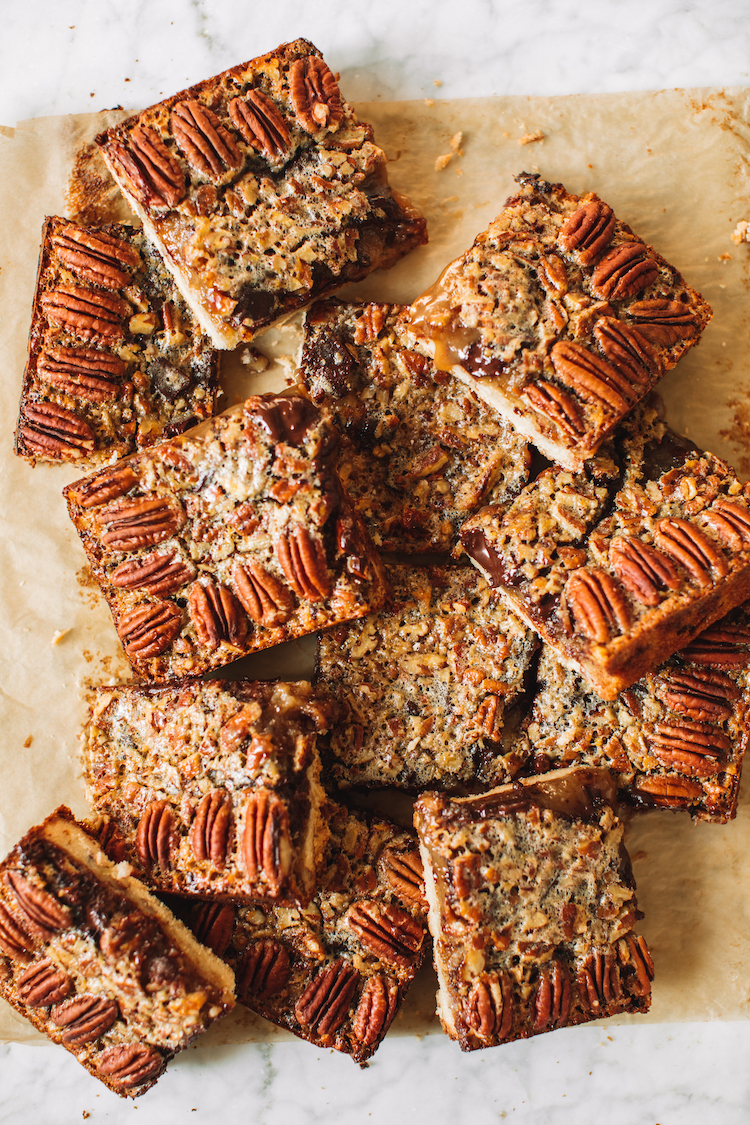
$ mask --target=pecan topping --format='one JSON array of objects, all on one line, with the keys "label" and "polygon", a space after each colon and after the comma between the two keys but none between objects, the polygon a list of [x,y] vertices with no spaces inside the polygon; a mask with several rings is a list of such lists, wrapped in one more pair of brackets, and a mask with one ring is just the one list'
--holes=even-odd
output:
[{"label": "pecan topping", "polygon": [[572,613],[576,628],[594,643],[606,643],[612,636],[626,631],[630,623],[630,608],[617,582],[606,571],[581,569],[574,572],[568,580],[565,589],[565,596]]},{"label": "pecan topping", "polygon": [[665,346],[669,346],[683,339],[690,339],[698,333],[697,319],[694,313],[681,302],[660,298],[635,302],[628,307],[627,314],[636,321],[641,334],[654,343]]},{"label": "pecan topping", "polygon": [[386,1032],[396,1013],[398,1000],[398,985],[379,974],[369,978],[362,991],[360,1000],[352,1021],[352,1032],[354,1037],[365,1046],[374,1046]]},{"label": "pecan topping", "polygon": [[107,1077],[116,1087],[131,1088],[156,1078],[164,1068],[164,1060],[156,1048],[145,1044],[132,1043],[112,1047],[101,1053],[96,1064],[99,1073]]},{"label": "pecan topping", "polygon": [[70,911],[48,892],[36,886],[15,871],[9,871],[6,876],[6,881],[13,892],[22,913],[34,930],[47,940],[55,934],[71,925]]},{"label": "pecan topping", "polygon": [[719,667],[746,667],[750,661],[750,631],[738,626],[718,624],[706,630],[679,652],[680,657],[690,663]]},{"label": "pecan topping", "polygon": [[478,1037],[487,1042],[494,1040],[501,1042],[511,1033],[513,1018],[513,1006],[510,986],[504,974],[491,973],[482,975],[476,982],[468,998],[465,1011],[465,1021]]},{"label": "pecan topping", "polygon": [[217,184],[229,173],[236,172],[242,165],[243,159],[234,138],[211,110],[193,98],[178,104],[172,111],[170,125],[177,144],[193,168]]},{"label": "pecan topping", "polygon": [[653,729],[645,731],[644,737],[649,750],[662,764],[688,777],[698,778],[711,776],[719,772],[721,765],[717,760],[722,752],[731,748],[731,740],[713,725],[683,719],[682,722],[654,724]]},{"label": "pecan topping", "polygon": [[641,775],[636,779],[635,786],[639,794],[645,794],[653,803],[662,807],[673,808],[684,808],[703,796],[702,786],[698,783],[685,778]]},{"label": "pecan topping", "polygon": [[304,526],[297,526],[284,532],[277,542],[276,551],[282,569],[294,591],[300,596],[310,601],[318,601],[326,597],[330,592],[331,587],[323,544],[318,538],[314,538]]},{"label": "pecan topping", "polygon": [[126,860],[128,852],[128,843],[127,839],[115,821],[110,820],[104,822],[98,834],[98,839],[102,849],[113,863],[119,863]]},{"label": "pecan topping", "polygon": [[614,1001],[618,1000],[622,994],[619,970],[615,957],[611,950],[594,949],[578,969],[577,975],[578,993],[583,1005],[595,1019],[601,1013],[602,1005],[606,1008]]},{"label": "pecan topping", "polygon": [[721,542],[731,549],[737,551],[745,551],[750,550],[750,511],[744,506],[737,503],[720,497],[711,507],[703,512],[702,517]]},{"label": "pecan topping", "polygon": [[504,706],[502,698],[496,695],[488,695],[482,701],[477,709],[475,720],[479,729],[486,738],[492,741],[499,741],[503,726]]},{"label": "pecan topping", "polygon": [[144,604],[123,616],[117,624],[118,634],[128,655],[138,660],[156,657],[166,650],[179,634],[182,627],[182,612],[178,606],[164,600]]},{"label": "pecan topping", "polygon": [[198,941],[207,946],[219,957],[223,957],[230,943],[234,922],[235,912],[234,907],[231,903],[211,902],[205,902],[200,905],[191,917],[190,927]]},{"label": "pecan topping", "polygon": [[616,246],[604,256],[594,270],[591,281],[591,289],[595,296],[607,300],[624,300],[645,289],[657,279],[659,268],[655,260],[648,256],[647,247],[642,243],[630,241]]},{"label": "pecan topping", "polygon": [[0,903],[0,950],[9,957],[27,963],[31,958],[31,950],[33,946],[33,940],[3,903]]},{"label": "pecan topping", "polygon": [[355,968],[344,960],[339,959],[320,971],[304,990],[295,1007],[295,1015],[299,1023],[324,1038],[335,1032],[344,1021],[359,979],[359,974]]},{"label": "pecan topping", "polygon": [[569,387],[585,401],[596,403],[619,413],[627,410],[637,397],[630,382],[614,366],[579,343],[560,341],[554,345],[551,351],[551,360],[557,377],[564,385]]},{"label": "pecan topping", "polygon": [[637,539],[627,539],[618,537],[612,540],[610,552],[610,563],[621,583],[636,600],[648,606],[655,606],[662,600],[662,590],[674,590],[680,587],[680,577],[671,560],[665,555],[651,546]]},{"label": "pecan topping", "polygon": [[544,380],[534,383],[523,389],[522,397],[535,409],[548,417],[572,437],[578,438],[584,435],[586,429],[581,406],[571,395],[554,384]]},{"label": "pecan topping", "polygon": [[119,1015],[119,1008],[117,1002],[102,996],[89,995],[78,996],[52,1009],[49,1017],[55,1025],[64,1029],[62,1039],[65,1044],[72,1047],[80,1047],[92,1042],[108,1031]]},{"label": "pecan topping", "polygon": [[258,89],[248,90],[245,96],[232,99],[228,105],[229,116],[240,134],[251,147],[265,152],[268,158],[283,157],[289,148],[290,136],[286,121],[273,101]]},{"label": "pecan topping", "polygon": [[267,627],[275,627],[284,623],[293,613],[295,601],[294,596],[288,588],[258,563],[249,562],[242,564],[236,564],[232,575],[240,602],[250,618],[257,623]]},{"label": "pecan topping", "polygon": [[62,286],[45,293],[41,299],[41,304],[49,320],[68,330],[74,335],[87,339],[100,337],[109,340],[121,339],[125,333],[124,321],[131,313],[131,306],[123,299],[98,290]]},{"label": "pecan topping", "polygon": [[568,292],[568,280],[567,271],[564,261],[555,254],[540,255],[537,267],[539,280],[550,297],[562,297]]},{"label": "pecan topping", "polygon": [[109,289],[118,289],[128,285],[131,279],[129,270],[140,264],[140,256],[136,249],[121,239],[98,232],[70,227],[53,237],[58,257],[72,271],[86,280]]},{"label": "pecan topping", "polygon": [[582,205],[565,220],[558,234],[558,243],[565,252],[575,254],[580,264],[586,266],[594,264],[603,253],[611,240],[615,227],[615,216],[612,210],[606,203],[597,199]]},{"label": "pecan topping", "polygon": [[58,347],[42,352],[37,363],[37,374],[39,379],[65,393],[85,401],[98,402],[112,401],[118,397],[121,388],[118,381],[124,374],[127,368],[126,364],[116,356],[108,352],[85,348]]},{"label": "pecan topping", "polygon": [[565,1025],[569,1015],[571,999],[570,979],[566,968],[559,961],[553,961],[540,972],[539,986],[532,1002],[533,1028],[535,1032],[540,1032],[548,1029],[552,1030]]},{"label": "pecan topping", "polygon": [[629,991],[633,994],[643,996],[649,995],[651,990],[651,982],[654,976],[654,965],[645,940],[641,935],[630,934],[625,938],[619,941],[617,947],[619,959],[624,968],[632,970],[635,976],[635,980],[629,980]]},{"label": "pecan topping", "polygon": [[411,914],[397,906],[370,901],[357,903],[349,911],[349,925],[357,937],[370,949],[379,956],[404,969],[412,966],[421,948],[424,938],[423,928]]},{"label": "pecan topping", "polygon": [[288,812],[282,800],[266,789],[261,788],[251,793],[246,803],[245,822],[242,845],[247,875],[250,882],[266,882],[270,895],[278,896],[291,866],[292,851],[289,833],[289,819]]},{"label": "pecan topping", "polygon": [[27,448],[32,452],[43,456],[79,458],[94,450],[95,446],[95,436],[90,426],[72,411],[53,402],[40,401],[34,404],[26,405],[19,431]]},{"label": "pecan topping", "polygon": [[654,538],[658,546],[682,565],[701,588],[712,585],[711,569],[720,577],[725,577],[729,572],[729,567],[723,555],[706,535],[692,523],[681,519],[664,519],[657,522]]},{"label": "pecan topping", "polygon": [[227,854],[232,818],[232,802],[230,794],[224,789],[217,788],[205,794],[198,807],[190,833],[190,842],[197,859],[210,861],[219,868],[223,868]]},{"label": "pecan topping", "polygon": [[188,597],[188,609],[199,641],[212,652],[223,642],[237,647],[241,646],[246,636],[248,626],[247,619],[238,600],[228,587],[208,581],[204,583],[197,581],[191,587]]},{"label": "pecan topping", "polygon": [[313,134],[324,128],[336,129],[342,119],[343,111],[339,89],[333,74],[322,58],[315,56],[307,56],[292,63],[289,73],[289,87],[292,103],[301,125],[308,133]]},{"label": "pecan topping", "polygon": [[279,942],[271,939],[263,939],[252,944],[245,954],[238,973],[238,995],[260,999],[274,995],[282,991],[288,982],[290,971],[289,955],[286,947]]},{"label": "pecan topping", "polygon": [[42,1007],[56,1004],[70,994],[73,985],[69,976],[48,959],[44,959],[29,966],[17,979],[17,991],[22,1000],[30,1007]]},{"label": "pecan topping", "polygon": [[123,495],[138,482],[138,476],[128,464],[120,464],[84,481],[80,486],[76,488],[74,494],[82,508],[87,508],[98,506]]},{"label": "pecan topping", "polygon": [[354,343],[358,346],[373,341],[377,338],[386,322],[389,306],[384,304],[370,303],[364,306],[362,314],[355,321],[355,328]]},{"label": "pecan topping", "polygon": [[127,144],[115,141],[109,146],[110,155],[129,179],[134,195],[145,206],[158,206],[175,207],[185,196],[185,178],[179,162],[170,153],[158,133],[148,126],[136,126],[129,135]]},{"label": "pecan topping", "polygon": [[415,849],[405,852],[398,852],[386,847],[377,864],[385,880],[403,901],[407,901],[420,906],[424,906],[424,880],[423,865],[419,852]]},{"label": "pecan topping", "polygon": [[99,516],[100,523],[108,528],[101,536],[101,543],[112,551],[129,551],[156,544],[172,537],[186,520],[183,511],[162,497],[139,496],[103,509]]},{"label": "pecan topping", "polygon": [[645,392],[653,381],[662,375],[662,365],[658,356],[646,338],[636,329],[613,317],[601,317],[594,326],[593,334],[609,362],[623,374],[636,387],[639,394]]},{"label": "pecan topping", "polygon": [[739,699],[742,693],[730,676],[719,670],[700,669],[683,670],[673,667],[656,682],[656,694],[672,709],[693,719],[717,722],[721,723],[730,718],[732,713],[731,701]]},{"label": "pecan topping", "polygon": [[165,874],[171,866],[171,838],[174,825],[174,818],[171,807],[166,800],[159,800],[150,803],[141,816],[136,833],[136,850],[143,868],[149,870],[157,864]]},{"label": "pecan topping", "polygon": [[181,559],[177,553],[165,554],[154,553],[135,560],[129,560],[119,565],[110,575],[110,582],[119,588],[130,589],[142,589],[152,595],[162,595],[172,593],[190,581],[194,576],[195,572],[193,568]]}]

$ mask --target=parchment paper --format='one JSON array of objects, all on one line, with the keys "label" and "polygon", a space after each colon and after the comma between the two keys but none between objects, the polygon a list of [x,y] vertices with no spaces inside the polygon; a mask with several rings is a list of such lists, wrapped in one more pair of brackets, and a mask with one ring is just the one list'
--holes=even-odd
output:
[{"label": "parchment paper", "polygon": [[[700,90],[552,98],[519,98],[368,104],[356,107],[390,157],[390,182],[411,197],[427,216],[430,241],[387,273],[378,272],[345,294],[384,301],[412,301],[500,210],[519,171],[536,171],[578,193],[594,189],[643,237],[657,248],[713,306],[716,314],[702,341],[661,384],[670,424],[750,474],[750,370],[750,244],[735,245],[730,236],[739,221],[750,219],[750,89]],[[3,365],[0,453],[0,634],[2,742],[0,746],[0,854],[5,854],[26,830],[64,801],[80,816],[88,812],[76,753],[90,686],[129,677],[106,605],[88,579],[83,553],[60,492],[80,471],[62,466],[31,468],[12,453],[41,225],[45,214],[70,214],[73,199],[64,192],[80,146],[120,115],[110,113],[34,120],[0,131],[0,214],[3,218],[0,252],[0,353]],[[656,812],[638,816],[627,831],[646,935],[656,964],[652,1012],[631,1022],[747,1018],[750,1014],[750,804],[745,783],[737,820],[727,827],[692,823],[686,815]],[[223,380],[226,406],[250,393],[282,387],[290,377],[300,333],[293,323],[257,340],[273,362],[260,376],[247,348],[225,358]],[[239,662],[228,674],[310,676],[313,645],[309,640]],[[435,1031],[433,974],[425,969],[393,1029],[409,1034]],[[212,1029],[204,1043],[256,1041],[286,1034],[240,1010]],[[5,1005],[0,1005],[0,1040],[43,1041]]]}]

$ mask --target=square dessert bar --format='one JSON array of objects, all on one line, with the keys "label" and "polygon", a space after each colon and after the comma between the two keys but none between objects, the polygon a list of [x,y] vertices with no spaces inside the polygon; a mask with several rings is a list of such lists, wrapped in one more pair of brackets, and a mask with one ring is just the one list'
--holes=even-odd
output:
[{"label": "square dessert bar", "polygon": [[175,904],[197,936],[234,967],[240,1002],[279,1026],[320,1047],[335,1048],[361,1063],[373,1055],[389,1028],[422,961],[426,943],[426,918],[422,866],[414,833],[377,818],[366,818],[333,804],[328,811],[331,833],[326,866],[318,893],[307,908],[208,904]]},{"label": "square dessert bar", "polygon": [[478,399],[474,393],[435,367],[430,357],[408,346],[404,338],[404,306],[377,304],[361,305],[327,301],[316,304],[307,313],[301,372],[313,401],[330,409],[344,437],[339,448],[338,472],[378,548],[410,552],[451,550],[460,524],[484,503],[508,503],[528,480],[529,454],[527,444],[508,423]]},{"label": "square dessert bar", "polygon": [[146,240],[142,231],[120,223],[101,227],[86,226],[51,216],[44,224],[29,342],[29,358],[24,376],[15,449],[26,460],[100,462],[121,456],[181,432],[214,413],[219,357],[177,289],[158,251]]},{"label": "square dessert bar", "polygon": [[725,617],[668,660],[610,702],[603,701],[576,671],[565,666],[550,647],[544,645],[537,673],[538,686],[531,713],[517,744],[517,752],[536,773],[574,765],[604,766],[615,772],[620,798],[639,805],[688,810],[694,818],[724,823],[735,816],[742,764],[750,732],[750,611],[745,606]]},{"label": "square dessert bar", "polygon": [[646,404],[635,412],[585,471],[576,474],[554,466],[542,472],[507,510],[485,509],[463,525],[461,539],[464,549],[493,585],[501,589],[509,604],[570,665],[578,669],[601,698],[610,700],[750,596],[750,487],[741,483],[725,461],[697,449],[658,421],[655,410]]},{"label": "square dessert bar", "polygon": [[521,190],[463,256],[449,265],[434,286],[412,306],[411,319],[415,335],[431,350],[437,367],[457,375],[528,437],[550,459],[570,469],[579,469],[628,412],[698,339],[713,313],[708,305],[654,249],[641,240],[594,192],[579,197],[526,172],[516,178]]},{"label": "square dessert bar", "polygon": [[387,609],[358,623],[324,632],[319,639],[317,679],[343,705],[342,720],[334,726],[322,753],[326,765],[337,785],[393,786],[414,789],[498,784],[511,779],[522,764],[511,751],[508,719],[523,693],[537,638],[472,568],[389,566],[394,599]]},{"label": "square dessert bar", "polygon": [[557,772],[499,788],[482,795],[456,799],[427,792],[415,804],[415,823],[420,838],[438,982],[438,1014],[448,1035],[469,1051],[625,1012],[648,1011],[654,967],[644,939],[632,931],[638,913],[630,864],[622,842],[623,828],[612,807],[616,786],[606,770],[580,769]]},{"label": "square dessert bar", "polygon": [[160,892],[281,901],[310,901],[329,834],[322,816],[317,738],[330,724],[336,706],[307,683],[192,681],[168,688],[100,688],[83,744],[84,776],[95,811],[106,820],[102,842],[112,859],[129,862],[144,881]]},{"label": "square dessert bar", "polygon": [[96,138],[106,162],[148,234],[160,248],[187,301],[218,347],[231,349],[279,317],[379,268],[389,268],[411,249],[427,240],[424,220],[405,198],[388,188],[385,155],[373,142],[372,131],[341,98],[336,79],[313,44],[300,39],[189,88],[129,119]]},{"label": "square dessert bar", "polygon": [[0,866],[0,995],[52,1041],[66,1047],[88,1071],[121,1096],[138,1097],[155,1083],[168,1061],[234,1005],[234,973],[203,945],[137,880],[107,860],[98,843],[79,826],[68,809],[61,807],[39,826],[30,830]]},{"label": "square dessert bar", "polygon": [[120,639],[135,670],[151,681],[164,681],[203,673],[247,654],[380,609],[388,592],[382,565],[357,514],[353,513],[333,467],[338,431],[306,398],[294,397],[256,397],[180,437],[151,448],[68,486],[64,493],[95,576],[109,604]]}]

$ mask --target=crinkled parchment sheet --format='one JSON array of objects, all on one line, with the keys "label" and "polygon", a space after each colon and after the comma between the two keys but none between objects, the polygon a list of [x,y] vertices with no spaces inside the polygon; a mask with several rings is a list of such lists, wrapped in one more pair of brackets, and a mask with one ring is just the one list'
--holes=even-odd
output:
[{"label": "crinkled parchment sheet", "polygon": [[[739,220],[750,220],[750,90],[700,90],[617,95],[368,104],[359,108],[390,157],[391,182],[410,197],[426,214],[431,241],[387,273],[377,273],[348,292],[370,299],[409,301],[417,296],[499,211],[519,171],[535,171],[579,194],[594,189],[708,299],[716,313],[702,341],[662,383],[668,420],[700,444],[750,472],[750,449],[738,444],[750,434],[749,245],[730,238]],[[33,120],[0,132],[0,212],[3,218],[0,257],[0,346],[3,358],[0,517],[0,572],[3,590],[0,624],[2,730],[0,804],[0,855],[63,801],[79,815],[87,812],[77,758],[78,736],[86,715],[86,692],[91,685],[128,676],[107,609],[86,578],[85,559],[61,497],[61,488],[81,474],[67,467],[30,467],[12,453],[41,223],[46,214],[70,214],[75,199],[65,193],[75,156],[92,136],[120,115],[108,114]],[[692,823],[686,815],[654,812],[638,817],[628,832],[646,934],[656,965],[652,1012],[635,1022],[747,1018],[750,1013],[750,819],[746,786],[737,820],[727,827]],[[292,364],[272,362],[261,377],[240,360],[243,349],[224,362],[225,406],[251,392],[284,386]],[[244,675],[310,675],[312,646],[308,641],[241,662]],[[434,1015],[434,976],[425,968],[393,1030],[411,1034],[439,1030]],[[206,1041],[215,1043],[265,1040],[284,1034],[241,1011],[214,1028]],[[257,342],[269,355],[294,356],[299,329],[287,326]],[[24,1021],[0,1004],[0,1040],[40,1041]]]}]

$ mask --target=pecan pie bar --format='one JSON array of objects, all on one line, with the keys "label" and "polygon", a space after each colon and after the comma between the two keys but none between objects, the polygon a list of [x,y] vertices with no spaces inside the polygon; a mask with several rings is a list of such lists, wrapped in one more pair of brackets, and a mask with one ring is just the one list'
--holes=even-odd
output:
[{"label": "pecan pie bar", "polygon": [[281,901],[310,901],[329,833],[321,814],[322,795],[317,736],[329,726],[336,707],[307,683],[191,681],[168,688],[102,688],[84,737],[83,760],[89,798],[107,825],[102,841],[112,859],[129,862],[145,882],[162,892]]},{"label": "pecan pie bar", "polygon": [[90,1073],[119,1095],[136,1097],[154,1085],[170,1057],[187,1046],[216,1019],[234,1006],[234,973],[204,946],[136,879],[127,874],[128,865],[115,866],[63,806],[22,839],[0,866],[0,995],[53,1041],[66,1047]]},{"label": "pecan pie bar", "polygon": [[52,216],[45,221],[16,440],[16,452],[30,461],[84,461],[92,464],[119,457],[179,433],[214,413],[219,357],[177,289],[158,252],[141,232],[127,225],[85,226]]},{"label": "pecan pie bar", "polygon": [[318,1046],[335,1048],[361,1063],[373,1055],[395,1016],[424,956],[426,930],[422,866],[414,834],[379,819],[367,819],[335,804],[329,808],[331,835],[327,864],[318,893],[308,907],[288,908],[246,905],[176,904],[197,937],[234,966],[239,1000],[261,1016]]},{"label": "pecan pie bar", "polygon": [[528,480],[528,446],[515,430],[464,386],[437,369],[427,356],[409,347],[404,339],[404,308],[396,305],[371,304],[361,305],[327,301],[315,305],[307,314],[301,373],[314,402],[328,406],[344,436],[339,450],[338,472],[377,546],[383,549],[409,552],[450,550],[460,524],[483,503],[507,503]]},{"label": "pecan pie bar", "polygon": [[579,474],[554,466],[542,472],[506,511],[488,508],[468,520],[461,530],[462,547],[494,586],[500,587],[509,603],[567,663],[580,670],[600,697],[610,700],[750,596],[750,486],[741,484],[727,463],[698,449],[660,423],[652,406],[644,405],[631,415],[614,440]]},{"label": "pecan pie bar", "polygon": [[198,84],[129,119],[97,138],[106,162],[149,236],[157,243],[200,322],[219,348],[233,348],[279,317],[379,268],[387,268],[426,239],[425,221],[406,199],[388,187],[384,153],[373,143],[372,130],[341,97],[336,79],[313,44],[301,39]]},{"label": "pecan pie bar", "polygon": [[353,513],[333,467],[338,436],[333,424],[305,398],[291,397],[257,397],[177,438],[145,450],[65,488],[70,511],[97,579],[111,608],[120,639],[136,672],[155,682],[202,674],[247,654],[380,609],[387,593],[383,567],[358,516]]},{"label": "pecan pie bar", "polygon": [[521,764],[511,751],[505,728],[508,712],[522,694],[537,639],[476,571],[465,567],[416,567],[398,565],[388,568],[395,592],[389,608],[360,622],[323,633],[319,640],[317,678],[343,706],[343,718],[333,729],[322,756],[338,786],[452,787],[478,782],[486,786],[511,780]]},{"label": "pecan pie bar", "polygon": [[516,178],[521,190],[468,251],[446,268],[437,283],[412,305],[412,325],[418,338],[431,350],[438,368],[455,373],[527,436],[548,458],[570,469],[579,469],[628,412],[699,338],[712,314],[710,307],[654,249],[642,241],[594,192],[579,197],[526,172]]},{"label": "pecan pie bar", "polygon": [[694,641],[609,703],[601,699],[575,671],[565,666],[550,647],[544,646],[538,668],[538,686],[530,716],[520,737],[516,752],[538,772],[573,765],[605,766],[615,771],[620,797],[636,804],[688,810],[694,818],[724,823],[735,817],[742,764],[750,732],[750,611],[742,606],[698,636]]},{"label": "pecan pie bar", "polygon": [[607,770],[580,769],[557,772],[499,788],[479,796],[453,798],[428,792],[416,802],[415,821],[420,840],[438,980],[438,1014],[448,1035],[469,1051],[625,1012],[643,1012],[649,1009],[653,966],[644,938],[632,932],[637,913],[631,867],[622,842],[623,828],[612,807],[616,787]]}]

